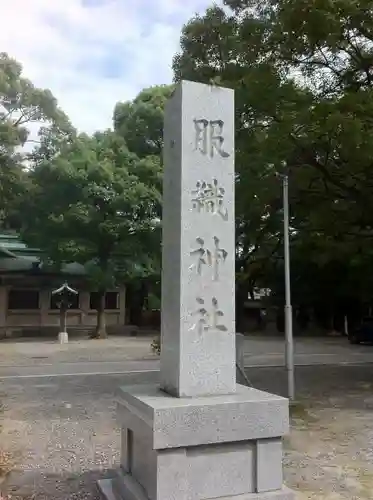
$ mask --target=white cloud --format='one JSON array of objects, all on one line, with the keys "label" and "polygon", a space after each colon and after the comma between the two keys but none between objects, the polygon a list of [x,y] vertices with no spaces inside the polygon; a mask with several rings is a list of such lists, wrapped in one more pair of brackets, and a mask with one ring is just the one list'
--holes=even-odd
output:
[{"label": "white cloud", "polygon": [[58,100],[60,105],[79,129],[89,132],[111,126],[112,111],[116,102],[131,99],[144,87],[160,83],[170,83],[172,78],[171,64],[173,55],[177,51],[181,28],[196,12],[202,12],[211,4],[210,0],[2,0],[0,24],[0,51],[4,51],[22,63],[25,76],[31,79],[38,87],[49,88]]}]

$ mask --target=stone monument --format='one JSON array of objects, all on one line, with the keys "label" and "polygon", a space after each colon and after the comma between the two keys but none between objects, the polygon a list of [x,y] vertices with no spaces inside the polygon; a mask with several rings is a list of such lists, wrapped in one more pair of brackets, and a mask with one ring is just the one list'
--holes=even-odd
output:
[{"label": "stone monument", "polygon": [[177,87],[166,108],[164,138],[163,235],[161,355],[160,386],[121,387],[118,396],[118,416],[121,427],[121,468],[114,479],[100,481],[99,487],[103,495],[110,500],[217,500],[293,500],[294,494],[282,485],[282,437],[289,429],[288,399],[236,384],[235,345],[235,310],[234,129],[234,94],[232,90],[187,81],[183,81]]}]

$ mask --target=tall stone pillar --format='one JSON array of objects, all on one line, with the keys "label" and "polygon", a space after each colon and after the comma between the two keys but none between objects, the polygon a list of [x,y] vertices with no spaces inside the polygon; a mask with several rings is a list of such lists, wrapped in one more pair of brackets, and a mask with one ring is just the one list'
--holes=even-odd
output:
[{"label": "tall stone pillar", "polygon": [[122,427],[122,448],[121,467],[115,480],[100,482],[101,491],[109,499],[149,500],[293,500],[293,493],[282,485],[282,436],[289,431],[288,401],[283,398],[236,384],[235,351],[235,298],[234,139],[234,95],[233,90],[184,81],[176,89],[166,108],[164,141],[163,234],[161,354],[160,386],[140,386],[119,389],[118,417]]}]

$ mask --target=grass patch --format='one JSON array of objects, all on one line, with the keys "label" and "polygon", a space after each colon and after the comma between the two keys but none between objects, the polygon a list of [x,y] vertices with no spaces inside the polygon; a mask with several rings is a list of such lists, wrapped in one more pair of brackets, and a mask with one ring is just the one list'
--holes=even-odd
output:
[{"label": "grass patch", "polygon": [[289,409],[290,417],[292,418],[301,419],[305,419],[308,415],[308,410],[307,405],[301,402],[291,402],[289,405]]},{"label": "grass patch", "polygon": [[160,355],[161,349],[160,335],[158,335],[158,336],[154,338],[151,344],[151,349],[154,354]]},{"label": "grass patch", "polygon": [[291,419],[295,421],[301,421],[305,423],[313,423],[319,420],[313,415],[312,415],[310,406],[302,402],[298,401],[299,402],[291,402],[289,406],[289,411]]}]

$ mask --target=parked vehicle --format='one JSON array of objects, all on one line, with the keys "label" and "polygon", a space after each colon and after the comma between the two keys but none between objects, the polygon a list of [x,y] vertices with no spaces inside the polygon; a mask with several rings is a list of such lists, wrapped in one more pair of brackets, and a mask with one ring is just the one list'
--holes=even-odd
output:
[{"label": "parked vehicle", "polygon": [[373,343],[373,317],[365,317],[359,326],[351,330],[348,335],[349,342],[352,344],[358,344],[366,342],[367,343]]}]

